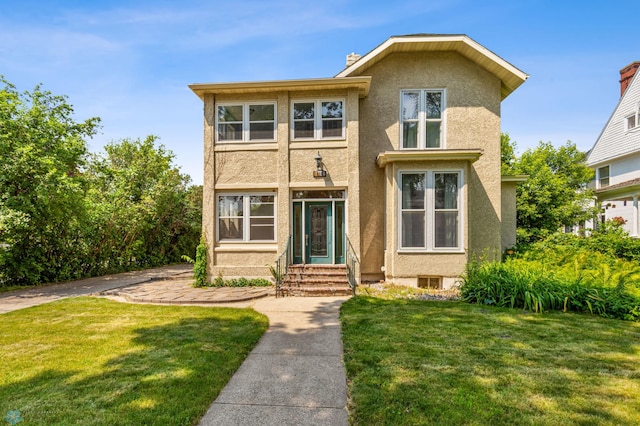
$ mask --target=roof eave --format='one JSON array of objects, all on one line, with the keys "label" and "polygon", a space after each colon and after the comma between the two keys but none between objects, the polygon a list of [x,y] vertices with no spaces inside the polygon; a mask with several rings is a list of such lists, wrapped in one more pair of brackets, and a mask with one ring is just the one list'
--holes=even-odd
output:
[{"label": "roof eave", "polygon": [[230,94],[253,93],[263,93],[283,91],[317,90],[346,89],[353,88],[358,89],[359,97],[367,97],[371,81],[371,76],[354,76],[356,77],[305,79],[264,81],[248,82],[218,83],[202,83],[192,84],[188,86],[200,99],[204,100],[204,94]]},{"label": "roof eave", "polygon": [[504,182],[514,182],[518,183],[527,181],[529,177],[529,175],[504,175],[502,176],[501,177],[501,181]]},{"label": "roof eave", "polygon": [[383,57],[397,50],[399,46],[412,43],[416,46],[416,50],[423,49],[429,45],[429,50],[454,50],[482,66],[501,80],[501,97],[504,99],[527,80],[528,75],[477,42],[465,35],[417,35],[415,36],[396,36],[390,38],[335,76],[338,77],[347,77],[365,69]]}]

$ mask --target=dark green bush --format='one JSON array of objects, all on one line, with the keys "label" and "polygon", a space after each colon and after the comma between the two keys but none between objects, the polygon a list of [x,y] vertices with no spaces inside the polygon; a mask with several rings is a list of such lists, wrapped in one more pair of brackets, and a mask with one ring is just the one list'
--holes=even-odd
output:
[{"label": "dark green bush", "polygon": [[214,287],[265,287],[273,285],[269,280],[261,278],[255,278],[249,279],[242,277],[238,278],[224,279],[220,273],[213,281],[205,286]]},{"label": "dark green bush", "polygon": [[196,287],[203,287],[208,284],[207,279],[207,251],[206,244],[202,236],[200,242],[196,249],[196,257],[194,265],[194,278]]}]

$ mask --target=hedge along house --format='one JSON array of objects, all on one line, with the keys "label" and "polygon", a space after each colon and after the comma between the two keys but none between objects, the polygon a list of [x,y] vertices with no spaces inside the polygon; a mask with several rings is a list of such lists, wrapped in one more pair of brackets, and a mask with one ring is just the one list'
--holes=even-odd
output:
[{"label": "hedge along house", "polygon": [[268,266],[289,248],[289,263],[343,265],[349,252],[357,259],[355,275],[359,281],[384,280],[401,284],[451,287],[472,255],[488,251],[494,254],[515,243],[515,184],[519,179],[500,176],[500,103],[527,79],[527,75],[465,35],[414,35],[393,37],[362,57],[354,54],[347,56],[347,67],[333,78],[232,83],[193,84],[189,86],[204,102],[205,171],[203,232],[208,248],[209,276],[269,276]]}]

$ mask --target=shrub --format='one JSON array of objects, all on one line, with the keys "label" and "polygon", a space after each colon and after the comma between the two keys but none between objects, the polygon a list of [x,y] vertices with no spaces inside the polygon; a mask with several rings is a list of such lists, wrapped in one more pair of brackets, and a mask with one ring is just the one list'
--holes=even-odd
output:
[{"label": "shrub", "polygon": [[194,272],[194,287],[204,287],[208,285],[207,278],[207,255],[206,244],[203,237],[201,237],[199,245],[196,248],[196,258],[195,260],[190,257],[186,255],[182,255],[183,260],[194,265],[193,274]]},{"label": "shrub", "polygon": [[[632,268],[608,276],[608,280],[603,280],[603,285],[584,284],[586,273],[579,271],[571,277],[564,271],[545,267],[542,263],[517,259],[508,259],[504,262],[485,262],[473,261],[469,263],[460,288],[461,300],[473,303],[525,309],[536,312],[542,312],[546,310],[555,310],[587,312],[605,317],[640,321],[640,297],[634,289],[637,270]],[[604,268],[603,275],[611,270]]]},{"label": "shrub", "polygon": [[208,284],[208,286],[213,287],[262,287],[271,286],[272,284],[269,280],[261,278],[257,278],[249,279],[242,277],[238,278],[224,279],[220,272],[213,282]]},{"label": "shrub", "polygon": [[196,257],[194,265],[194,278],[196,287],[203,287],[208,284],[207,279],[207,249],[206,244],[203,237],[201,237],[200,242],[196,249]]}]

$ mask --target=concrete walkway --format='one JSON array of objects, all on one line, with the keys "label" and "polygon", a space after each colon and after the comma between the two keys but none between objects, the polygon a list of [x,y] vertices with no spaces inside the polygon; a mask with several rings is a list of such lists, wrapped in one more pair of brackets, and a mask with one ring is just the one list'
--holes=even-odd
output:
[{"label": "concrete walkway", "polygon": [[39,305],[61,299],[72,297],[94,294],[113,289],[160,279],[165,279],[191,273],[193,266],[189,264],[180,264],[156,268],[91,278],[63,283],[34,287],[26,289],[0,293],[0,314]]},{"label": "concrete walkway", "polygon": [[342,358],[342,348],[339,307],[349,297],[297,297],[279,298],[269,297],[238,306],[250,306],[269,317],[270,323],[268,330],[217,398],[199,424],[205,426],[222,425],[348,425],[346,376]]}]

